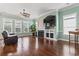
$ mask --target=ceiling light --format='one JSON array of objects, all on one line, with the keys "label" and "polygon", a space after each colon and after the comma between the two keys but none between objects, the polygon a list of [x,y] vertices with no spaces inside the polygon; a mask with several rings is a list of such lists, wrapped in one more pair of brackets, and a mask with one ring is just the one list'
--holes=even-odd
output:
[{"label": "ceiling light", "polygon": [[22,12],[19,13],[26,18],[29,18],[30,16],[30,14],[25,11],[25,10],[24,8]]}]

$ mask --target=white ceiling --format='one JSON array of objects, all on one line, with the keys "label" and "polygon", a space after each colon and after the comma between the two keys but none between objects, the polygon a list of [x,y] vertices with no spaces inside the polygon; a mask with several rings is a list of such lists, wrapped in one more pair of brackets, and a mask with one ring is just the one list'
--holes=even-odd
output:
[{"label": "white ceiling", "polygon": [[[5,12],[16,15],[19,15],[22,10],[22,9],[26,9],[26,13],[27,12],[31,14],[31,18],[34,18],[45,13],[46,12],[50,11],[50,10],[62,8],[62,7],[67,6],[67,3],[0,3],[0,12]],[[70,3],[69,5],[71,5]]]}]

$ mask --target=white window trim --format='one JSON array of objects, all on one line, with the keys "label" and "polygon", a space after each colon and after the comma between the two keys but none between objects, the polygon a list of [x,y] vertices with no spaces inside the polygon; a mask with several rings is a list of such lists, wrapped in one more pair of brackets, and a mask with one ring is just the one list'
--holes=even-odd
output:
[{"label": "white window trim", "polygon": [[[5,31],[4,27],[5,23],[6,20],[10,18],[5,18],[7,19],[3,18],[2,17],[3,21],[3,31]],[[11,28],[11,32],[8,33],[13,33],[13,29],[12,24],[13,26],[13,19],[12,21]]]},{"label": "white window trim", "polygon": [[16,23],[17,21],[21,21],[20,29],[21,31],[18,33],[22,33],[22,24],[22,20],[16,20],[14,22],[15,24],[14,28],[14,32],[17,33],[16,30]]},{"label": "white window trim", "polygon": [[[27,26],[26,24],[27,28],[27,32],[29,32],[29,25],[28,27],[29,23],[28,24],[29,20],[28,22],[24,20],[23,21],[23,26],[24,26],[24,22],[26,22]],[[24,28],[23,29],[23,33],[25,33],[24,30]]]}]

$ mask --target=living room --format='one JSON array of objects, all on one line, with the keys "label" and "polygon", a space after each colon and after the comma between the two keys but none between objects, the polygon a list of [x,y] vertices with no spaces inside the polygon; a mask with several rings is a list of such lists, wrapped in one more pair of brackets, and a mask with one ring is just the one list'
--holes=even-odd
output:
[{"label": "living room", "polygon": [[[78,22],[79,16],[78,18],[79,14],[79,4],[77,3],[0,3],[0,25],[1,23],[0,28],[0,55],[3,56],[78,56],[79,54],[78,46],[79,46],[78,42],[79,20]],[[69,35],[75,33],[75,38],[74,40],[74,35]],[[76,32],[72,32],[72,31],[76,31]],[[77,36],[76,35],[77,32]]]}]

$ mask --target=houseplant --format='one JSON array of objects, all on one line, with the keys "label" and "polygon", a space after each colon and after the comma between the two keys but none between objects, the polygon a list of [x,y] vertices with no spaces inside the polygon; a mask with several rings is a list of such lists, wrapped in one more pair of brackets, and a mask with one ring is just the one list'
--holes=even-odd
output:
[{"label": "houseplant", "polygon": [[33,36],[35,36],[36,30],[36,25],[34,24],[33,23],[30,27],[31,31]]}]

